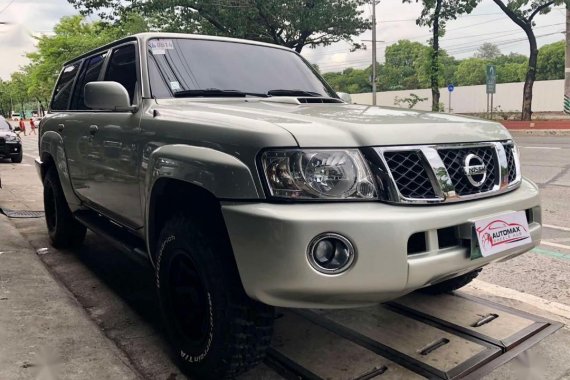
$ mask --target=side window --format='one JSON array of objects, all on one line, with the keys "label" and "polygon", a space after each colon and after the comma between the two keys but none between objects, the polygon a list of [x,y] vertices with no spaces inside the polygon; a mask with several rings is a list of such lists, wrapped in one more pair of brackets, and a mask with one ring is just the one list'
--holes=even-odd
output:
[{"label": "side window", "polygon": [[67,110],[72,89],[74,81],[76,76],[81,62],[78,62],[64,67],[55,88],[51,104],[51,110]]},{"label": "side window", "polygon": [[73,110],[85,110],[89,109],[84,102],[84,89],[86,84],[98,80],[101,69],[107,53],[103,53],[86,59],[86,60],[79,75],[72,99],[71,108]]},{"label": "side window", "polygon": [[135,44],[128,44],[114,49],[111,56],[104,79],[106,81],[114,81],[123,85],[129,94],[131,103],[133,103],[135,91],[137,87],[137,78],[136,61]]}]

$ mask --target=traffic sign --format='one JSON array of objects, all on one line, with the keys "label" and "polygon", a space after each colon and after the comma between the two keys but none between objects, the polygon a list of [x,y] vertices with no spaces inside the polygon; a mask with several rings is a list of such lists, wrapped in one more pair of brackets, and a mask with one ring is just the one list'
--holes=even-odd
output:
[{"label": "traffic sign", "polygon": [[449,92],[453,92],[455,88],[453,84],[449,84],[448,86],[448,90]]},{"label": "traffic sign", "polygon": [[487,65],[486,70],[486,90],[487,94],[492,94],[496,93],[496,83],[497,79],[496,66],[494,65]]}]

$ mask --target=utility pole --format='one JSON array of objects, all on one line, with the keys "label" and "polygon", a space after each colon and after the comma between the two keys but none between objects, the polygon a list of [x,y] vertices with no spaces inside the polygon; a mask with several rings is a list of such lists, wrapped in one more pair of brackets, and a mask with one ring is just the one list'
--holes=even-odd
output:
[{"label": "utility pole", "polygon": [[377,79],[377,75],[376,71],[377,69],[376,64],[377,60],[376,31],[376,0],[372,0],[372,95],[373,99],[372,104],[377,106],[377,99],[376,94],[377,90],[376,85]]},{"label": "utility pole", "polygon": [[564,113],[570,114],[570,3],[567,3],[566,8],[566,68],[564,71]]}]

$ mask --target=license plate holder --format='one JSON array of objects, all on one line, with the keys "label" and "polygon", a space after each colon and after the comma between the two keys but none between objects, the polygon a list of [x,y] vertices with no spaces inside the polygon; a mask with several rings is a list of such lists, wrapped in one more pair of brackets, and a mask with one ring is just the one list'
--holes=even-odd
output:
[{"label": "license plate holder", "polygon": [[510,212],[477,220],[472,223],[471,230],[471,242],[470,259],[474,260],[479,258],[492,256],[516,247],[526,245],[532,242],[526,214],[523,210],[516,212]]}]

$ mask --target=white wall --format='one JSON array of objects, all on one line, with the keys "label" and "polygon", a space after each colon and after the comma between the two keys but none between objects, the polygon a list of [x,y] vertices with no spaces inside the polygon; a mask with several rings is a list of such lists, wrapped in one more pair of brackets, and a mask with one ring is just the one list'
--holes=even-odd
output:
[{"label": "white wall", "polygon": [[[564,99],[564,80],[554,80],[550,81],[538,81],[534,83],[533,100],[533,112],[562,112]],[[456,87],[452,95],[452,111],[458,113],[471,113],[486,112],[486,104],[487,98],[485,85]],[[524,83],[515,83],[498,84],[494,98],[494,106],[500,106],[503,111],[510,112],[521,111],[522,103],[522,95]],[[414,109],[423,110],[431,110],[431,90],[427,89],[419,90],[410,90],[381,92],[377,93],[377,104],[385,106],[394,106],[394,100],[396,96],[403,98],[409,97],[411,92],[421,97],[427,97],[428,100],[417,104]],[[351,94],[354,103],[365,104],[372,104],[372,93]],[[441,101],[445,106],[445,111],[448,112],[448,105],[449,93],[447,88],[441,88]]]}]

